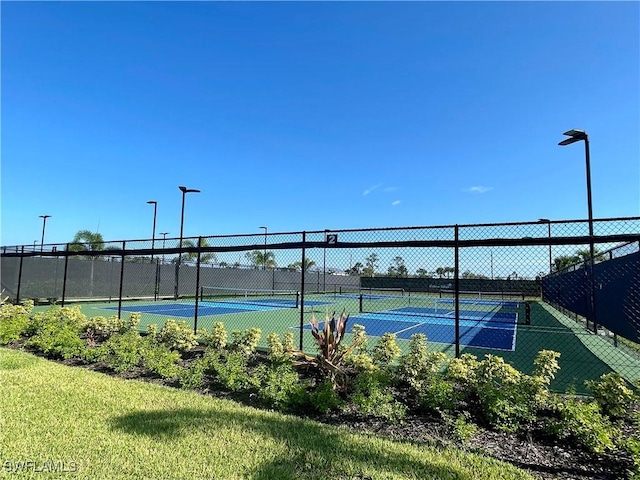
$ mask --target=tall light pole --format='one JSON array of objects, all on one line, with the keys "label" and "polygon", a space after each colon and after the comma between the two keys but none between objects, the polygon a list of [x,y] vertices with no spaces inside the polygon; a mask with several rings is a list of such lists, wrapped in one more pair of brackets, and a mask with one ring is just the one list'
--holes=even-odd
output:
[{"label": "tall light pole", "polygon": [[43,219],[43,225],[41,241],[41,253],[43,250],[44,240],[45,236],[46,220],[52,216],[48,215],[40,215],[39,217]]},{"label": "tall light pole", "polygon": [[[182,249],[183,231],[184,218],[185,198],[187,193],[200,193],[200,190],[194,189],[189,189],[183,186],[179,186],[179,188],[182,193],[182,205],[181,212],[180,233],[179,248]],[[182,253],[180,252],[176,263],[175,276],[175,284],[174,299],[178,299],[179,285],[179,270],[181,262]]]},{"label": "tall light pole", "polygon": [[[163,235],[163,242],[162,246],[163,250],[165,249],[166,235],[170,234],[168,233],[170,232],[159,232],[160,235]],[[163,251],[162,261],[163,265],[165,262],[165,255]]]},{"label": "tall light pole", "polygon": [[572,144],[579,141],[584,141],[585,147],[586,175],[588,210],[589,240],[590,257],[589,262],[590,290],[590,306],[594,333],[597,333],[596,310],[595,304],[594,261],[594,240],[592,204],[591,185],[590,162],[589,141],[587,133],[582,130],[572,129],[562,134],[569,137],[559,142],[558,145],[565,146]]},{"label": "tall light pole", "polygon": [[152,239],[152,246],[151,263],[153,263],[154,253],[153,253],[155,245],[155,233],[156,227],[157,205],[157,201],[148,201],[145,203],[149,204],[153,204],[154,206],[153,224]]},{"label": "tall light pole", "polygon": [[266,226],[261,226],[260,229],[264,229],[264,243],[263,262],[263,270],[266,270],[266,257],[267,249],[266,251],[267,245],[267,233],[268,231]]},{"label": "tall light pole", "polygon": [[541,218],[537,221],[540,223],[546,223],[548,226],[548,230],[549,246],[548,250],[549,258],[549,274],[553,273],[552,272],[552,249],[550,241],[551,239],[551,223],[550,219],[545,218]]}]

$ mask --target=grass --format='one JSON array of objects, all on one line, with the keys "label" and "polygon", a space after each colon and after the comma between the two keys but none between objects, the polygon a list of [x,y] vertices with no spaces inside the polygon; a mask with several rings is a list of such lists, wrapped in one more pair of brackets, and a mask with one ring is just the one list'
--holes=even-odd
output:
[{"label": "grass", "polygon": [[[0,476],[7,474],[24,478],[152,478],[175,479],[199,478],[232,479],[379,479],[531,479],[529,475],[511,465],[456,449],[403,442],[352,433],[344,428],[329,426],[298,418],[250,408],[228,401],[139,381],[128,381],[76,367],[69,367],[22,352],[0,348],[0,378],[3,393],[0,397],[1,459]],[[46,471],[52,465],[78,471],[42,474],[43,466]],[[29,462],[26,468],[16,469],[17,462]]]}]

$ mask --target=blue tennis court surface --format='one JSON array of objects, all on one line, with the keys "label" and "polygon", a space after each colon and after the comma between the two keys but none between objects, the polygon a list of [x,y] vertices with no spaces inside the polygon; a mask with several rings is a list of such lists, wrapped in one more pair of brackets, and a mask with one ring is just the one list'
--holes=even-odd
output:
[{"label": "blue tennis court surface", "polygon": [[[294,308],[296,303],[275,299],[268,299],[260,304],[255,304],[244,302],[216,302],[204,301],[199,303],[198,308],[198,315],[201,316],[264,311],[270,311],[285,308]],[[122,311],[146,313],[179,317],[193,318],[195,315],[195,303],[179,303],[160,303],[129,305],[122,306]],[[308,301],[304,305],[326,305],[326,302]],[[106,307],[111,310],[117,310],[118,306]]]},{"label": "blue tennis court surface", "polygon": [[[349,318],[349,325],[359,324],[364,326],[367,334],[373,336],[381,336],[385,333],[395,333],[398,339],[409,339],[413,334],[420,333],[425,335],[429,342],[449,344],[455,344],[455,326],[454,319],[424,315],[420,316],[408,315],[403,311],[395,311],[360,314]],[[487,319],[483,320],[465,319],[460,319],[460,344],[472,347],[511,351],[515,350],[516,323],[517,317],[514,313],[512,317],[498,320]],[[485,317],[487,312],[481,312]],[[310,325],[304,328],[311,329]]]}]

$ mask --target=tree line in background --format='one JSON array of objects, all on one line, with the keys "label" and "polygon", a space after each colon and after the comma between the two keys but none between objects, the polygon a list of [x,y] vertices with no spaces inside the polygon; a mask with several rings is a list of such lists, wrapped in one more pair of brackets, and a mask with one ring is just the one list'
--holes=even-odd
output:
[{"label": "tree line in background", "polygon": [[[364,264],[358,261],[343,272],[329,267],[326,272],[331,274],[342,273],[349,275],[370,277],[382,276],[406,278],[410,277],[427,278],[452,278],[455,272],[454,268],[449,266],[439,267],[432,271],[421,268],[416,269],[415,274],[411,275],[402,256],[395,256],[385,272],[379,270],[380,259],[376,253],[372,253],[364,259]],[[69,245],[69,251],[82,251],[105,252],[106,256],[110,250],[118,250],[121,246],[113,244],[105,244],[102,234],[85,230],[79,230],[75,235]],[[253,250],[244,255],[252,268],[259,269],[273,269],[278,267],[274,252],[265,250]],[[552,271],[557,272],[572,266],[586,262],[590,259],[590,252],[587,248],[576,251],[573,255],[564,255],[556,257],[552,263]],[[230,264],[223,261],[218,263],[216,253],[200,253],[200,263],[217,264],[223,268],[237,268],[241,266],[240,261]],[[300,261],[289,264],[286,269],[308,271],[317,264],[306,256],[304,262]],[[469,271],[461,272],[461,278],[472,279],[489,279],[490,277]],[[181,263],[193,262],[197,260],[197,252],[183,253],[180,259]],[[151,257],[133,257],[127,261],[146,263],[151,261]],[[198,247],[193,240],[185,239],[182,243],[183,247],[193,248]],[[596,261],[604,259],[602,252],[595,248],[594,252]],[[199,245],[203,248],[211,246],[204,237]],[[518,273],[514,271],[506,279],[519,279]],[[179,257],[173,257],[170,263],[176,263]],[[90,257],[94,260],[100,257]]]}]

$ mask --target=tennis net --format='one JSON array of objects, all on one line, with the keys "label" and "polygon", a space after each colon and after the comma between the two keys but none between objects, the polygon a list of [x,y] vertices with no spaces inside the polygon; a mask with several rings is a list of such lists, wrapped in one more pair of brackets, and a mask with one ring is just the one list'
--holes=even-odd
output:
[{"label": "tennis net", "polygon": [[270,290],[239,288],[220,287],[212,286],[201,286],[200,293],[200,297],[201,301],[208,301],[232,303],[240,303],[256,305],[271,306],[279,308],[299,308],[299,292],[291,290]]},{"label": "tennis net", "polygon": [[[525,300],[525,294],[521,292],[498,292],[476,291],[459,291],[458,294],[461,298],[493,301],[516,300]],[[441,289],[437,292],[440,298],[455,298],[456,292],[455,290],[447,289]]]},{"label": "tennis net", "polygon": [[[370,313],[377,314],[445,318],[455,321],[455,298],[442,298],[434,296],[415,294],[406,294],[401,296],[389,296],[385,298],[372,299],[363,295],[360,300],[360,313]],[[459,298],[459,319],[496,323],[525,324],[527,320],[521,302],[510,300],[492,300],[468,298]]]},{"label": "tennis net", "polygon": [[406,295],[408,292],[401,288],[358,288],[340,287],[339,292],[335,292],[335,296],[354,298],[360,298],[360,296],[364,296],[370,299],[374,300]]}]

